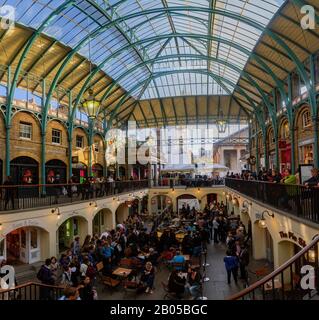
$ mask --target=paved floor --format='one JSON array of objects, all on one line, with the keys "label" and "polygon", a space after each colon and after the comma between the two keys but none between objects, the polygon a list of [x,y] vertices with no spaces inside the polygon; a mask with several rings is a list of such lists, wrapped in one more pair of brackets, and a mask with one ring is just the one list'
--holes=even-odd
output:
[{"label": "paved floor", "polygon": [[[227,283],[226,274],[223,259],[225,255],[225,246],[221,244],[216,245],[212,244],[208,246],[207,264],[211,264],[206,269],[206,275],[209,279],[209,281],[204,283],[203,290],[203,295],[207,297],[210,300],[223,300],[232,295],[244,289],[244,283],[239,279],[237,286],[233,281],[229,286]],[[161,284],[162,281],[167,283],[169,271],[166,267],[161,267],[156,274],[155,287],[153,294],[142,293],[137,295],[133,293],[125,293],[122,287],[116,288],[111,294],[110,289],[105,289],[100,285],[97,286],[99,296],[99,300],[120,300],[124,299],[151,300],[162,300],[165,294]],[[251,270],[255,270],[260,267],[265,265],[265,261],[253,261],[248,268]],[[251,279],[251,283],[255,281],[255,279]],[[203,274],[203,267],[200,272]]]}]

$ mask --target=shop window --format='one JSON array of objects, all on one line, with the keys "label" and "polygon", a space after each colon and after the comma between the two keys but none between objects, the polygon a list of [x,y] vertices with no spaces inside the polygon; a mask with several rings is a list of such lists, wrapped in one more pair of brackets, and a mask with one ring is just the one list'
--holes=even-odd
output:
[{"label": "shop window", "polygon": [[77,135],[76,138],[76,147],[79,148],[83,148],[84,146],[84,141],[83,136],[81,136]]},{"label": "shop window", "polygon": [[306,128],[310,126],[311,124],[311,117],[310,112],[311,111],[307,110],[303,112],[302,115],[302,124],[303,128]]},{"label": "shop window", "polygon": [[62,140],[62,133],[61,131],[56,129],[52,129],[52,143],[57,144],[61,144]]},{"label": "shop window", "polygon": [[284,139],[288,139],[290,137],[289,126],[288,121],[286,121],[282,124],[281,129],[281,138]]},{"label": "shop window", "polygon": [[99,151],[99,141],[96,141],[94,144],[94,149],[95,153],[98,153]]},{"label": "shop window", "polygon": [[25,139],[31,140],[32,138],[32,123],[20,122],[19,127],[19,136],[20,138]]},{"label": "shop window", "polygon": [[30,239],[31,249],[37,249],[38,247],[38,231],[35,229],[31,229],[30,232]]}]

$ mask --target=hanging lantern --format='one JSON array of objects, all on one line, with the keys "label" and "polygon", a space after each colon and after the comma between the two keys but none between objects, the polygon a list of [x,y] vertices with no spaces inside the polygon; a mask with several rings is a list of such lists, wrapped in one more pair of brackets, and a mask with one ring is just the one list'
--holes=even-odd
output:
[{"label": "hanging lantern", "polygon": [[95,98],[94,93],[92,89],[89,89],[89,95],[87,99],[83,101],[82,106],[84,110],[87,114],[90,119],[92,120],[96,119],[98,113],[100,108],[100,101],[99,101]]},{"label": "hanging lantern", "polygon": [[217,128],[219,133],[225,133],[227,128],[227,122],[225,118],[224,117],[223,112],[221,112],[217,121],[216,120]]}]

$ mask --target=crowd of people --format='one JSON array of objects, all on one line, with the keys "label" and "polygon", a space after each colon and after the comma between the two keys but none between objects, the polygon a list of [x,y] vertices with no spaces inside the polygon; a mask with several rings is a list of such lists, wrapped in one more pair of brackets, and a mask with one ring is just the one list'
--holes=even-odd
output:
[{"label": "crowd of people", "polygon": [[[301,185],[299,170],[294,173],[288,168],[285,168],[282,173],[275,169],[268,169],[262,168],[258,173],[249,171],[250,170],[245,170],[240,174],[231,172],[227,172],[226,178],[240,179],[245,180],[254,180],[266,182],[279,183],[294,185]],[[303,185],[307,187],[319,187],[319,169],[315,168],[311,168],[311,177],[303,182]]]},{"label": "crowd of people", "polygon": [[[158,274],[158,270],[164,266],[169,272],[167,279],[167,290],[178,299],[188,298],[197,299],[202,295],[203,285],[202,262],[203,256],[207,254],[208,245],[211,241],[224,243],[228,248],[225,263],[228,275],[229,270],[228,253],[232,257],[236,257],[241,268],[241,277],[245,273],[241,266],[247,266],[247,258],[243,252],[247,252],[247,233],[243,225],[233,213],[229,217],[224,202],[213,201],[201,212],[187,206],[183,206],[178,213],[174,213],[171,208],[163,212],[160,224],[147,225],[139,214],[133,214],[122,224],[118,224],[114,230],[106,231],[99,235],[87,236],[82,243],[80,237],[75,237],[70,249],[63,253],[59,259],[55,257],[48,258],[38,272],[37,277],[42,284],[49,285],[59,285],[66,288],[62,299],[69,299],[93,300],[98,298],[96,287],[100,278],[118,279],[114,272],[119,267],[129,267],[132,271],[122,282],[124,287],[135,284],[136,293],[152,294],[155,289],[155,280]],[[43,287],[41,293],[41,299],[53,299],[50,287]],[[235,269],[230,269],[237,282]],[[183,230],[183,237],[179,239],[178,234]]]}]

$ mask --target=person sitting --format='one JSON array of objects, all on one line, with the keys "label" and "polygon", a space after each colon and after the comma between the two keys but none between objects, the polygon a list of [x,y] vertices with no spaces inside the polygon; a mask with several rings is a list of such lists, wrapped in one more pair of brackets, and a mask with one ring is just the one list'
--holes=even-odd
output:
[{"label": "person sitting", "polygon": [[168,288],[169,292],[174,293],[178,299],[181,299],[185,292],[185,287],[186,279],[181,277],[176,269],[174,269],[171,273],[168,282]]},{"label": "person sitting", "polygon": [[145,293],[149,293],[152,294],[153,292],[153,288],[155,277],[155,269],[152,264],[151,262],[147,262],[143,271],[141,278],[141,282],[142,282],[145,284],[146,288]]},{"label": "person sitting", "polygon": [[178,264],[175,267],[176,270],[180,271],[184,269],[183,265],[185,264],[185,258],[178,249],[176,252],[176,254],[170,262],[171,262],[173,266],[176,264]]},{"label": "person sitting", "polygon": [[201,293],[201,289],[202,277],[200,273],[195,267],[191,267],[188,271],[188,282],[189,286],[188,288],[190,293],[194,300],[198,299],[200,297]]},{"label": "person sitting", "polygon": [[66,287],[64,291],[64,295],[58,300],[81,300],[78,289],[74,287]]},{"label": "person sitting", "polygon": [[90,277],[86,276],[85,276],[81,282],[78,288],[79,290],[79,295],[81,300],[86,301],[91,301],[96,300],[96,294],[95,290],[93,290]]}]

